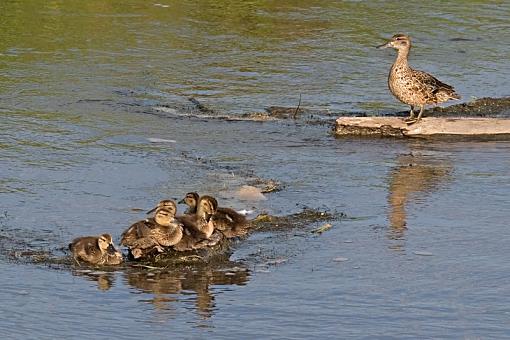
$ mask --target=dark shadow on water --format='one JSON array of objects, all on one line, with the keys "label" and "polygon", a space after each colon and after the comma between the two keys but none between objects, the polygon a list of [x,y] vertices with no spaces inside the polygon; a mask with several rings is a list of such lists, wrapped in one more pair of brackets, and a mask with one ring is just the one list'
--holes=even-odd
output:
[{"label": "dark shadow on water", "polygon": [[[390,225],[388,233],[388,237],[393,240],[404,240],[406,231],[408,226],[408,209],[414,205],[424,204],[430,198],[430,194],[442,188],[449,180],[452,166],[447,159],[439,159],[429,155],[424,155],[419,152],[399,156],[397,160],[398,165],[393,169],[388,180],[389,184],[389,194],[388,198],[389,206],[389,214],[388,218]],[[391,247],[397,250],[402,250],[402,245],[395,245]]]}]

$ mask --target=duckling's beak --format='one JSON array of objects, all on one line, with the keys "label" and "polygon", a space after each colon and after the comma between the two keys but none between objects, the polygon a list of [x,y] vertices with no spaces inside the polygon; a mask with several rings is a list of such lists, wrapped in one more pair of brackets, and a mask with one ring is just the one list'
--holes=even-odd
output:
[{"label": "duckling's beak", "polygon": [[375,48],[380,49],[391,47],[391,41],[390,41],[386,43],[378,46]]},{"label": "duckling's beak", "polygon": [[146,214],[150,214],[154,212],[157,208],[157,206],[155,207],[150,210],[146,212]]},{"label": "duckling's beak", "polygon": [[109,244],[108,248],[107,249],[107,253],[112,254],[110,255],[115,255],[117,251],[113,245],[114,244]]},{"label": "duckling's beak", "polygon": [[184,198],[180,200],[176,203],[181,204],[185,204]]}]

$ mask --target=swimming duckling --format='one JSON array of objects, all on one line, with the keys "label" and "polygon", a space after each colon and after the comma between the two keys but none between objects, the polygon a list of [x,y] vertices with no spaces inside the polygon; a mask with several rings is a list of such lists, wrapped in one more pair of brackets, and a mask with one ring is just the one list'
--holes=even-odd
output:
[{"label": "swimming duckling", "polygon": [[[391,93],[400,101],[411,106],[410,116],[407,120],[410,124],[421,120],[425,105],[442,103],[452,99],[460,99],[460,97],[455,91],[453,87],[442,82],[431,75],[422,71],[412,69],[408,64],[408,57],[411,46],[411,41],[408,35],[401,34],[397,34],[392,37],[390,41],[377,48],[384,48],[391,47],[397,50],[398,54],[396,60],[391,68],[388,78],[388,83]],[[420,110],[417,118],[414,118],[414,106],[420,106]]]},{"label": "swimming duckling", "polygon": [[137,222],[127,229],[122,235],[121,244],[129,248],[131,253],[135,259],[148,255],[154,252],[163,252],[165,247],[169,247],[175,245],[181,240],[183,233],[182,224],[175,220],[175,214],[176,208],[175,203],[171,201],[174,204],[168,203],[168,208],[157,208],[155,214],[154,218],[151,218]]},{"label": "swimming duckling", "polygon": [[201,248],[214,245],[221,240],[221,235],[214,231],[214,225],[211,220],[211,216],[216,212],[217,206],[217,200],[210,196],[202,196],[198,201],[196,213],[195,214],[178,216],[175,218],[184,225],[185,232],[180,242],[174,246],[174,250],[182,251]]},{"label": "swimming duckling", "polygon": [[[218,207],[215,214],[211,217],[214,227],[219,230],[228,238],[238,237],[246,234],[248,230],[248,222],[245,216],[230,208]],[[198,192],[191,192],[186,194],[186,196],[178,203],[184,203],[189,206],[188,210],[192,211],[196,210],[196,204],[199,198]]]},{"label": "swimming duckling", "polygon": [[95,265],[118,265],[123,261],[122,254],[114,247],[111,235],[107,234],[103,234],[97,237],[93,236],[82,237],[74,239],[69,245],[69,248],[72,253],[74,259],[79,266],[80,264],[79,260]]}]

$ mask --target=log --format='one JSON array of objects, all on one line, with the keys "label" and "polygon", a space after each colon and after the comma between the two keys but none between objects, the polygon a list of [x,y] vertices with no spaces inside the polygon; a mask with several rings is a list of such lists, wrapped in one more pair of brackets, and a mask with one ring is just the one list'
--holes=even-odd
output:
[{"label": "log", "polygon": [[458,118],[436,117],[427,117],[413,124],[409,125],[400,117],[341,117],[336,120],[335,133],[339,136],[372,136],[395,137],[423,137],[446,136],[497,136],[510,138],[510,119],[506,118]]}]

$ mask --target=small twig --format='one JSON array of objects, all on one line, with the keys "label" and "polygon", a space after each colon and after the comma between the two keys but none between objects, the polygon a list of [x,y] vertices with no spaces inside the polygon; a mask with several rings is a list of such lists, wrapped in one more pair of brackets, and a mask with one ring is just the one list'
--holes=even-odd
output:
[{"label": "small twig", "polygon": [[147,265],[139,264],[133,264],[130,266],[135,267],[140,267],[148,269],[153,269],[158,270],[162,268],[160,267],[156,267]]},{"label": "small twig", "polygon": [[299,97],[299,102],[297,107],[293,115],[293,119],[296,119],[300,106],[301,102],[301,93]]}]

